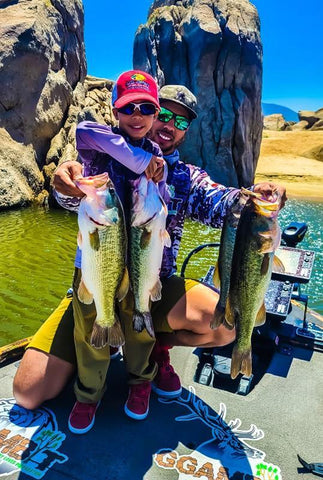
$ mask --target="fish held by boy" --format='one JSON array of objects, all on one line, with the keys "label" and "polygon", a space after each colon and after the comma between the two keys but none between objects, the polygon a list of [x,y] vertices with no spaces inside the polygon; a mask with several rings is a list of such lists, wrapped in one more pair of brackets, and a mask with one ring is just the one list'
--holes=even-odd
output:
[{"label": "fish held by boy", "polygon": [[115,347],[123,345],[125,340],[118,318],[115,313],[115,303],[116,297],[121,301],[127,293],[129,285],[128,273],[126,267],[126,256],[127,242],[123,210],[113,185],[107,173],[95,176],[80,178],[75,181],[79,189],[87,195],[81,199],[78,216],[79,232],[78,241],[82,254],[82,264],[81,268],[82,276],[77,294],[80,301],[85,304],[90,304],[94,301],[97,315],[94,323],[90,341],[91,345],[96,348],[102,348],[108,344]]},{"label": "fish held by boy", "polygon": [[132,209],[131,214],[129,274],[131,287],[133,292],[135,308],[133,318],[133,326],[135,331],[141,332],[145,327],[151,337],[155,337],[150,309],[150,300],[155,301],[160,300],[162,286],[159,276],[163,253],[164,246],[171,246],[170,236],[166,230],[167,207],[159,192],[158,187],[154,181],[148,178],[143,174],[138,179],[131,181],[132,189]]},{"label": "fish held by boy", "polygon": [[238,224],[242,210],[249,196],[242,194],[236,196],[228,214],[225,218],[221,234],[219,253],[213,276],[213,283],[215,287],[220,289],[220,297],[215,309],[213,318],[210,323],[211,329],[216,329],[219,325],[224,324],[227,329],[233,329],[233,325],[227,324],[225,317],[225,307],[230,285],[230,278],[232,263],[232,258],[234,249],[236,233]]},{"label": "fish held by boy", "polygon": [[[236,378],[240,372],[250,378],[252,371],[251,338],[254,326],[262,325],[266,319],[266,313],[264,299],[270,280],[275,251],[280,244],[281,234],[277,219],[281,200],[278,193],[274,193],[273,202],[264,199],[258,194],[242,189],[242,193],[248,195],[249,199],[241,214],[237,230],[234,249],[230,282],[230,287],[227,300],[225,314],[226,322],[237,330],[237,334],[232,354],[231,367],[231,378]],[[282,271],[283,267],[275,256],[275,269]]]}]

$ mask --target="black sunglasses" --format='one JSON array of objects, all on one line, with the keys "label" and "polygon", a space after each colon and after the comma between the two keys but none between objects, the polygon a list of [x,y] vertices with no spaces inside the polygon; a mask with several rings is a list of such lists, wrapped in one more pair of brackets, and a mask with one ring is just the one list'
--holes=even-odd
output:
[{"label": "black sunglasses", "polygon": [[120,113],[127,115],[132,115],[134,112],[137,107],[139,109],[141,114],[144,115],[151,115],[155,114],[156,110],[156,106],[151,103],[128,103],[122,107],[117,109]]},{"label": "black sunglasses", "polygon": [[158,115],[158,120],[164,123],[167,123],[174,118],[174,126],[178,129],[182,131],[183,131],[187,130],[190,124],[190,120],[187,118],[183,116],[178,115],[167,109],[163,107],[161,107],[161,109]]}]

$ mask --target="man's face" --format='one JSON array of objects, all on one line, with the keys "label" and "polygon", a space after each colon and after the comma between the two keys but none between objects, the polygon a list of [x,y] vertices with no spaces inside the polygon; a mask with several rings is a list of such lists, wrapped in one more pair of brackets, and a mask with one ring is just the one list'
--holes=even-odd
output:
[{"label": "man's face", "polygon": [[[161,122],[157,117],[149,133],[149,138],[155,142],[159,145],[164,155],[168,155],[172,153],[184,140],[187,130],[183,131],[176,128],[174,124],[174,119],[172,119],[166,123]],[[187,109],[183,106],[169,100],[162,100],[161,105],[177,115],[183,116],[189,119],[189,115]]]}]

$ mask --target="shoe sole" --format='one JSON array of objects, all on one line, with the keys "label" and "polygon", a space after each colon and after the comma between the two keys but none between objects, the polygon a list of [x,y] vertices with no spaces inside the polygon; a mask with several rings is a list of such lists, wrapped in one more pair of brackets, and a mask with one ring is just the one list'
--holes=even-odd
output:
[{"label": "shoe sole", "polygon": [[147,410],[144,414],[137,414],[133,412],[129,409],[128,408],[126,404],[124,406],[124,411],[128,417],[129,417],[136,420],[143,420],[147,417],[149,412],[149,407]]},{"label": "shoe sole", "polygon": [[152,384],[152,390],[159,396],[165,398],[176,398],[180,396],[182,392],[182,387],[179,389],[175,391],[167,391],[160,389],[153,383]]}]

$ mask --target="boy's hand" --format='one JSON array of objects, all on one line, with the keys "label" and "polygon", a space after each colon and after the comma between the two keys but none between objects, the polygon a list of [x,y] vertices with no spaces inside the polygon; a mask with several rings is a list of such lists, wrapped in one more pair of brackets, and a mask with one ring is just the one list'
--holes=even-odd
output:
[{"label": "boy's hand", "polygon": [[[162,179],[163,177],[163,169],[165,161],[162,157],[152,156],[151,160],[146,169],[145,168],[145,173],[148,179],[152,179],[156,182]],[[162,171],[161,178],[159,178],[160,176],[160,171],[161,173]],[[157,176],[158,180],[155,180]]]},{"label": "boy's hand", "polygon": [[263,182],[255,185],[253,189],[255,193],[261,193],[265,199],[269,201],[273,201],[273,195],[276,191],[277,192],[281,199],[280,209],[282,209],[287,201],[286,188],[280,185],[275,184],[270,182]]},{"label": "boy's hand", "polygon": [[75,161],[69,161],[61,164],[56,170],[54,175],[53,184],[57,192],[61,193],[68,196],[79,197],[83,197],[84,193],[76,186],[73,180],[77,178],[82,177],[82,165]]},{"label": "boy's hand", "polygon": [[157,168],[152,178],[152,180],[156,183],[157,183],[163,180],[164,174],[164,165],[162,166]]}]

